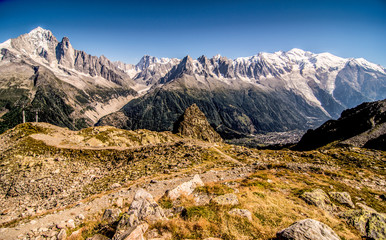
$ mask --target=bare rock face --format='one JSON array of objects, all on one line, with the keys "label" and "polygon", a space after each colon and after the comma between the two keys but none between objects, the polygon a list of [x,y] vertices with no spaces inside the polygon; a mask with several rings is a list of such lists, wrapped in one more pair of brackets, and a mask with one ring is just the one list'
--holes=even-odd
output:
[{"label": "bare rock face", "polygon": [[222,138],[210,125],[204,113],[200,110],[196,104],[193,104],[185,110],[184,114],[180,118],[175,124],[174,129],[174,133],[187,137],[198,139],[210,142],[222,142]]},{"label": "bare rock face", "polygon": [[318,221],[311,219],[307,219],[296,222],[289,227],[277,233],[277,238],[280,240],[294,240],[292,239],[301,240],[340,240],[339,236],[328,226]]},{"label": "bare rock face", "polygon": [[301,197],[309,204],[313,205],[322,209],[329,212],[333,212],[335,209],[335,207],[331,202],[327,194],[321,189],[316,189],[310,192],[305,192]]},{"label": "bare rock face", "polygon": [[117,230],[115,234],[113,239],[117,240],[118,239],[137,239],[135,238],[125,238],[127,237],[122,238],[122,234],[128,236],[132,233],[127,231],[134,231],[136,227],[142,224],[146,221],[154,222],[161,219],[164,219],[165,217],[163,210],[155,201],[152,195],[143,189],[139,189],[136,193],[133,201],[127,213],[124,214],[117,227]]},{"label": "bare rock face", "polygon": [[168,191],[167,195],[168,193],[169,198],[173,200],[176,199],[182,195],[187,195],[185,196],[192,194],[196,187],[199,186],[203,186],[204,184],[199,175],[197,173],[190,181],[182,183],[175,188],[169,191]]}]

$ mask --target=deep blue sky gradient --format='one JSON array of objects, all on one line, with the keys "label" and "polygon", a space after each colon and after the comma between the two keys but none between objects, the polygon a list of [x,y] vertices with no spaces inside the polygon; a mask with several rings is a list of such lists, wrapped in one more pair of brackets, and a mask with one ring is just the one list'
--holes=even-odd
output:
[{"label": "deep blue sky gradient", "polygon": [[362,57],[372,62],[386,66],[386,0],[367,0],[363,1],[347,0],[325,0],[321,1],[279,0],[254,1],[246,0],[231,1],[227,0],[165,1],[159,0],[135,1],[99,0],[89,1],[71,0],[61,1],[0,0],[0,42],[28,32],[38,26],[51,30],[60,42],[63,36],[69,37],[73,47],[97,56],[104,55],[112,60],[119,60],[129,63],[137,63],[144,54],[160,57],[173,57],[182,58],[187,55],[197,58],[201,55],[212,56],[219,54],[231,58],[254,55],[261,51],[272,52],[282,50],[286,51],[296,47],[317,53],[328,52],[343,57]]}]

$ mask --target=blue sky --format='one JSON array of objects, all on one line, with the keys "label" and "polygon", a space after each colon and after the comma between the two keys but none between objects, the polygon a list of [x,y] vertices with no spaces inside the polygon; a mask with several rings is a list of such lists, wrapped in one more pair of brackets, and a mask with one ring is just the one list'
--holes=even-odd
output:
[{"label": "blue sky", "polygon": [[370,61],[386,66],[386,0],[351,1],[341,0],[306,1],[286,0],[249,1],[245,0],[230,1],[226,0],[164,1],[160,0],[134,1],[101,1],[97,0],[91,1],[54,1],[0,0],[0,42],[28,32],[38,26],[51,30],[60,42],[62,36],[67,36],[75,48],[97,56],[104,55],[112,60],[119,60],[129,63],[137,63],[144,54],[160,57],[175,57],[180,58],[189,55],[195,58],[204,55],[210,57],[219,54],[232,58],[255,55],[259,52],[273,52],[281,50],[287,51],[293,48],[299,48],[317,53],[326,51],[342,57],[363,57]]}]

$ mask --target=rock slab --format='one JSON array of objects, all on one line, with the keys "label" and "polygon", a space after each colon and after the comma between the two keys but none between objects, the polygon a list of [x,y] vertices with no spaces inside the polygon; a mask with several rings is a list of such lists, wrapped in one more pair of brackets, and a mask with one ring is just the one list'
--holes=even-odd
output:
[{"label": "rock slab", "polygon": [[318,221],[311,219],[307,219],[296,222],[289,227],[277,233],[277,238],[280,240],[336,240],[340,240],[339,236],[328,226]]},{"label": "rock slab", "polygon": [[170,199],[174,200],[178,198],[182,195],[186,195],[187,196],[191,194],[192,194],[196,187],[201,186],[205,185],[204,184],[199,175],[197,173],[190,181],[182,183],[173,189],[169,191],[168,192],[167,194]]}]

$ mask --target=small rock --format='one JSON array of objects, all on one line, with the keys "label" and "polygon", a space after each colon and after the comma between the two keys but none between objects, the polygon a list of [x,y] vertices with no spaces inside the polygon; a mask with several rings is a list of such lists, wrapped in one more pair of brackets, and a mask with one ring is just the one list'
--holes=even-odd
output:
[{"label": "small rock", "polygon": [[38,222],[36,220],[32,220],[31,222],[30,220],[30,224],[34,225],[35,224]]},{"label": "small rock", "polygon": [[80,237],[81,233],[81,229],[78,230],[73,232],[72,232],[69,238],[72,239],[78,239]]},{"label": "small rock", "polygon": [[141,224],[131,228],[124,232],[118,235],[119,236],[114,235],[113,240],[145,240],[144,235],[144,234],[147,230],[149,226],[147,223],[143,223]]},{"label": "small rock", "polygon": [[193,178],[193,179],[187,182],[185,182],[179,185],[175,188],[167,192],[167,196],[168,195],[170,199],[174,200],[178,198],[183,194],[187,196],[191,194],[192,194],[196,187],[201,186],[205,185],[204,184],[198,174],[196,174]]},{"label": "small rock", "polygon": [[194,195],[194,199],[195,205],[200,206],[205,205],[210,203],[210,196],[207,194],[201,194],[197,193]]},{"label": "small rock", "polygon": [[350,196],[349,193],[345,192],[329,192],[330,197],[334,199],[340,203],[350,207],[353,208],[355,208],[355,206],[352,201]]},{"label": "small rock", "polygon": [[113,189],[121,187],[121,184],[117,183],[113,183],[115,184],[112,184],[110,188]]},{"label": "small rock", "polygon": [[361,209],[371,212],[377,212],[377,211],[370,207],[362,203],[356,203],[357,206]]},{"label": "small rock", "polygon": [[307,219],[296,222],[289,227],[281,231],[276,234],[279,240],[295,240],[293,239],[300,240],[340,240],[337,234],[328,226],[318,221],[311,219]]},{"label": "small rock", "polygon": [[66,227],[72,229],[76,228],[75,227],[75,223],[73,219],[69,219],[66,224]]},{"label": "small rock", "polygon": [[228,193],[230,194],[221,195],[214,198],[211,201],[219,205],[235,205],[239,204],[239,202],[237,196],[234,194]]},{"label": "small rock", "polygon": [[85,219],[85,216],[83,214],[79,214],[77,217],[78,219],[83,220]]},{"label": "small rock", "polygon": [[153,180],[151,180],[150,183],[153,184],[157,183],[159,181]]},{"label": "small rock", "polygon": [[119,197],[118,199],[117,197],[116,203],[117,207],[122,208],[124,204],[124,202],[123,198]]},{"label": "small rock", "polygon": [[67,234],[65,229],[61,229],[61,230],[57,236],[57,239],[60,240],[65,240],[67,238]]},{"label": "small rock", "polygon": [[42,227],[37,230],[40,232],[44,232],[48,231],[48,228]]},{"label": "small rock", "polygon": [[233,209],[229,211],[228,214],[238,216],[243,218],[247,218],[250,221],[252,221],[252,214],[249,210],[243,209]]},{"label": "small rock", "polygon": [[56,228],[61,229],[65,229],[66,227],[66,223],[65,222],[61,222],[57,224],[56,223]]}]

